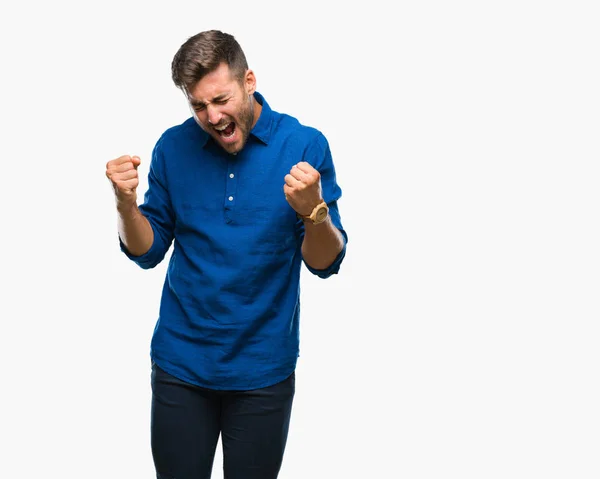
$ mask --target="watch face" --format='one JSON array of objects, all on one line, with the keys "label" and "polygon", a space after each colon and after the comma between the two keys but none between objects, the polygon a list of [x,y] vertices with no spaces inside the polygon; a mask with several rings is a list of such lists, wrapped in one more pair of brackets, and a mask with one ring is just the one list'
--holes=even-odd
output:
[{"label": "watch face", "polygon": [[325,207],[321,207],[317,212],[316,216],[316,220],[317,222],[321,222],[326,218],[328,213],[328,209]]}]

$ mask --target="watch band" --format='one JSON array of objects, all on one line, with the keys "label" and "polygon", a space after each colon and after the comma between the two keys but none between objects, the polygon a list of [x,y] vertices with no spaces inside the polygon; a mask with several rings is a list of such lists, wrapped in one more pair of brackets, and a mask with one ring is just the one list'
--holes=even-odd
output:
[{"label": "watch band", "polygon": [[314,207],[312,211],[309,215],[303,215],[297,214],[298,217],[304,220],[310,220],[314,224],[319,224],[325,221],[329,213],[329,209],[327,204],[323,199],[319,204]]}]

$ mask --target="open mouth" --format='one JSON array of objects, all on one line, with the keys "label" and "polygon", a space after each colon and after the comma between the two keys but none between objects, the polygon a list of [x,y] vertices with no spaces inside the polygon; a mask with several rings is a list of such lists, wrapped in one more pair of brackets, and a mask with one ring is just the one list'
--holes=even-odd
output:
[{"label": "open mouth", "polygon": [[221,138],[226,139],[232,138],[235,133],[236,127],[235,123],[234,122],[230,122],[230,123],[216,127],[215,128],[215,129]]}]

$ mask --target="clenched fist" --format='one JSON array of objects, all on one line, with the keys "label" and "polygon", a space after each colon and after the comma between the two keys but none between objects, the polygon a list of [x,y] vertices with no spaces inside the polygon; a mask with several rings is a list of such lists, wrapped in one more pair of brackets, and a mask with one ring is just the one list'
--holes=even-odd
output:
[{"label": "clenched fist", "polygon": [[139,183],[139,181],[137,169],[141,162],[140,157],[125,155],[110,161],[106,164],[106,175],[111,182],[118,203],[135,203],[137,199],[136,189]]},{"label": "clenched fist", "polygon": [[291,168],[290,173],[285,176],[285,184],[283,188],[286,199],[292,208],[300,215],[309,215],[312,211],[322,200],[320,177],[320,173],[307,162],[300,162]]}]

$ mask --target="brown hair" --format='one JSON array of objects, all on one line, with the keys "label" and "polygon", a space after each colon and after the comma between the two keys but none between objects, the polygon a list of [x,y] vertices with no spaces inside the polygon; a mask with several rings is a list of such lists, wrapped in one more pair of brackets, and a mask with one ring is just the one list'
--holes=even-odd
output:
[{"label": "brown hair", "polygon": [[248,68],[245,55],[240,45],[232,35],[216,30],[210,30],[196,34],[183,43],[175,55],[171,64],[172,78],[176,86],[184,91],[188,91],[207,74],[213,71],[222,63],[228,64],[233,76],[241,83]]}]

